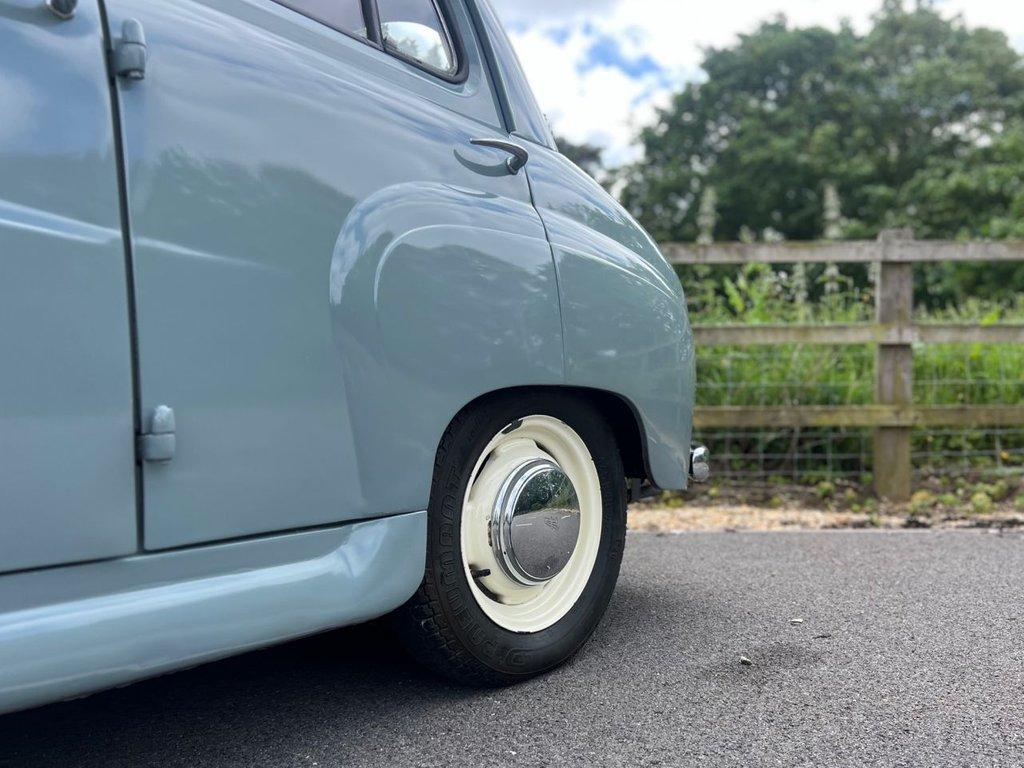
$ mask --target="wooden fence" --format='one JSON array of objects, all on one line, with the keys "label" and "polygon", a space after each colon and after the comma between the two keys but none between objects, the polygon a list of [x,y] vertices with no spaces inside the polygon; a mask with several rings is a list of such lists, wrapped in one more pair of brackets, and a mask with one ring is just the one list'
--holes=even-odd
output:
[{"label": "wooden fence", "polygon": [[913,345],[919,343],[1001,343],[1024,344],[1024,324],[913,324],[913,264],[924,262],[965,261],[1024,261],[1024,242],[966,242],[916,241],[907,230],[884,231],[876,241],[755,244],[734,243],[709,245],[669,244],[661,246],[670,263],[682,265],[739,265],[755,262],[786,264],[801,263],[878,263],[875,323],[840,325],[787,325],[694,326],[697,345],[876,344],[875,404],[855,406],[728,406],[698,407],[695,414],[695,428],[865,427],[874,429],[873,454],[875,489],[880,496],[900,501],[910,497],[912,476],[911,431],[913,427],[974,426],[1024,426],[1024,405],[917,406],[913,404]]}]

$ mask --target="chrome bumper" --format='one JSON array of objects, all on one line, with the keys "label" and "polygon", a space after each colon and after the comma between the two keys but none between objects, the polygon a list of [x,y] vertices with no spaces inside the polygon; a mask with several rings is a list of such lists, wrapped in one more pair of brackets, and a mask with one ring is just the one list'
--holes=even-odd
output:
[{"label": "chrome bumper", "polygon": [[710,463],[710,454],[707,448],[702,445],[696,445],[691,448],[689,467],[689,476],[694,482],[703,483],[707,481],[710,477],[711,472]]}]

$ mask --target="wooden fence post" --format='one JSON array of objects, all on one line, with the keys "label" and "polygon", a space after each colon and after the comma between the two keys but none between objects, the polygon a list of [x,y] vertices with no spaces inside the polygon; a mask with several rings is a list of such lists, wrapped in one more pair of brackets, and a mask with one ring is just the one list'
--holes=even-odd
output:
[{"label": "wooden fence post", "polygon": [[[879,324],[892,324],[898,329],[895,340],[881,343],[877,345],[875,400],[877,404],[907,406],[913,404],[913,349],[910,342],[913,318],[913,267],[912,263],[891,261],[891,244],[913,239],[913,232],[908,230],[887,230],[879,234],[880,262],[877,275],[876,292],[876,319]],[[910,498],[912,480],[911,427],[885,427],[875,428],[873,442],[874,489],[879,496],[894,501],[905,501]]]}]

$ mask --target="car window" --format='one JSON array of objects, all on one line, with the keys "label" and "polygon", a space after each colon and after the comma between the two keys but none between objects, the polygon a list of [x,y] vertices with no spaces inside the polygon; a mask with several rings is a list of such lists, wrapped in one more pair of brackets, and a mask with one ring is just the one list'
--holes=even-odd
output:
[{"label": "car window", "polygon": [[367,26],[363,13],[362,0],[276,0],[280,4],[333,28],[365,39],[367,38]]},{"label": "car window", "polygon": [[457,72],[458,66],[454,50],[447,30],[434,0],[377,0],[383,41],[387,50],[400,56],[414,61],[443,75],[452,76]]}]

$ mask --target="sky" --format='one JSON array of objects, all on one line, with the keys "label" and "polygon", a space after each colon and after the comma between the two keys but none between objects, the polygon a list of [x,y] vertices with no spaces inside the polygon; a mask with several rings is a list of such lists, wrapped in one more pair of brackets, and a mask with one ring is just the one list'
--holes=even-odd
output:
[{"label": "sky", "polygon": [[[837,28],[844,17],[858,29],[867,29],[870,15],[880,6],[882,0],[717,0],[697,4],[688,0],[492,0],[508,29],[540,103],[556,133],[576,143],[585,142],[601,146],[605,163],[612,166],[637,160],[642,154],[634,139],[639,129],[653,120],[657,109],[687,82],[700,79],[701,48],[728,46],[739,33],[751,31],[761,22],[783,12],[793,25]],[[1018,0],[938,0],[935,7],[948,16],[961,14],[970,26],[986,26],[1002,30],[1019,50],[1024,51],[1024,4]]]}]

